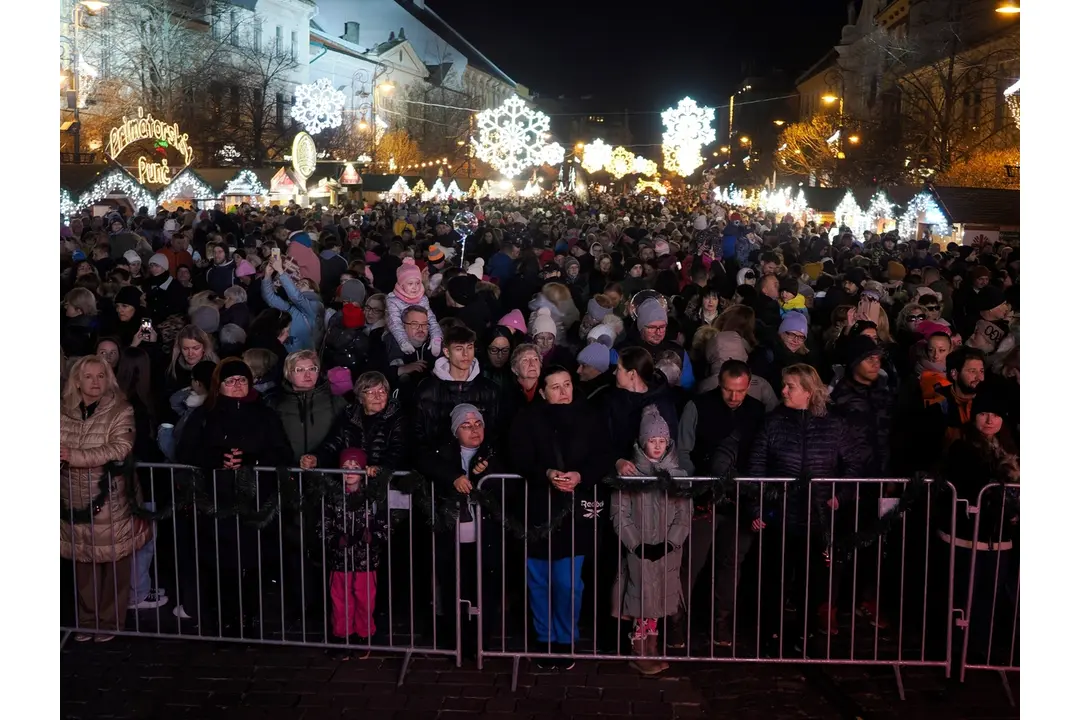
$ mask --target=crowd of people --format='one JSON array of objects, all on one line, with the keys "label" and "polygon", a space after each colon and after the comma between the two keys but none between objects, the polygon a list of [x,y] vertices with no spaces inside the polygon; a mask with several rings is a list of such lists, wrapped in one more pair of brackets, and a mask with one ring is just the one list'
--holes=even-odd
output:
[{"label": "crowd of people", "polygon": [[[61,557],[73,562],[78,601],[79,641],[107,641],[125,626],[126,611],[166,607],[169,593],[150,582],[155,539],[167,523],[144,519],[170,495],[129,463],[167,462],[202,468],[216,507],[244,502],[248,467],[343,470],[317,522],[302,513],[268,529],[186,507],[171,518],[178,557],[172,614],[191,623],[223,617],[223,634],[249,627],[269,577],[327,583],[334,638],[375,636],[376,588],[403,581],[385,566],[393,533],[421,543],[405,560],[412,577],[437,576],[429,601],[452,628],[459,570],[461,597],[474,592],[476,576],[520,573],[535,642],[551,667],[568,667],[583,624],[600,627],[601,643],[619,636],[645,675],[663,671],[662,648],[687,647],[688,601],[699,578],[714,574],[712,643],[731,647],[738,575],[751,548],[786,529],[786,552],[764,559],[779,580],[763,600],[758,624],[773,634],[788,602],[791,627],[803,628],[805,604],[815,633],[838,633],[836,572],[824,572],[831,547],[815,529],[830,512],[878,518],[879,500],[902,495],[898,485],[879,485],[858,500],[846,489],[808,483],[811,478],[941,477],[973,504],[983,486],[1019,482],[1019,247],[1000,243],[967,246],[829,226],[705,201],[605,194],[586,202],[563,195],[524,200],[381,203],[327,208],[140,209],[74,217],[61,228]],[[432,501],[459,514],[458,534],[432,544],[417,509],[404,531],[391,525],[387,508],[347,500],[387,470],[416,472],[434,487]],[[955,547],[958,568],[1012,559],[1018,577],[1018,514],[1011,505],[1004,526],[937,519],[930,554]],[[782,498],[714,483],[708,493],[664,493],[649,485],[613,488],[612,477],[795,478]],[[478,533],[476,495],[497,487],[505,517],[485,513]],[[511,514],[525,527],[525,552],[503,553]],[[874,593],[860,593],[860,612],[884,624]],[[608,601],[581,613],[586,583]],[[978,588],[1005,604],[1011,576],[1004,573],[999,587]],[[491,581],[478,603],[499,608],[499,582]],[[276,526],[280,558],[258,554]],[[390,510],[410,509],[410,497],[392,489]],[[494,472],[520,475],[518,483],[480,483]],[[278,492],[259,473],[257,494]],[[480,536],[483,553],[461,550]],[[807,603],[790,601],[807,586]]]}]

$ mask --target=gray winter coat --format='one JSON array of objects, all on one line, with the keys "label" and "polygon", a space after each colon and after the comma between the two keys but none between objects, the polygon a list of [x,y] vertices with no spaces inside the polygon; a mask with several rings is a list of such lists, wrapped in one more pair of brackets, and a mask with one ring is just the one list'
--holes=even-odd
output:
[{"label": "gray winter coat", "polygon": [[[614,491],[612,497],[614,526],[623,545],[630,551],[625,557],[622,574],[625,585],[621,600],[623,615],[636,618],[658,618],[676,614],[682,605],[680,570],[682,556],[681,548],[689,534],[693,510],[690,498],[667,497],[658,490],[639,491]],[[634,462],[640,474],[653,477],[661,468],[676,477],[687,475],[678,467],[677,458],[671,447],[661,460],[654,462],[646,458],[639,445],[634,445]],[[638,546],[669,542],[674,549],[661,559],[654,561],[642,559]]]}]

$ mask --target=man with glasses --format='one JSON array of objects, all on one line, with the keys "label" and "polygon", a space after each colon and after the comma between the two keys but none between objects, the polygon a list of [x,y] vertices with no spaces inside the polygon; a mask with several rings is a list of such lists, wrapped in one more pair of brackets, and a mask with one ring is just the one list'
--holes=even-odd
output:
[{"label": "man with glasses", "polygon": [[[668,327],[668,313],[656,298],[648,298],[637,309],[636,326],[640,335],[640,340],[628,339],[623,346],[640,346],[650,353],[655,363],[665,351],[672,351],[683,357],[682,372],[679,385],[685,389],[693,388],[695,381],[691,362],[686,352],[678,342],[666,339]],[[617,353],[612,350],[612,363],[617,362]]]},{"label": "man with glasses", "polygon": [[405,308],[402,312],[402,321],[408,341],[413,348],[412,352],[407,353],[403,352],[391,333],[384,333],[383,338],[389,371],[387,375],[394,389],[398,392],[404,407],[411,407],[411,399],[420,381],[429,376],[437,358],[432,354],[429,338],[428,310],[422,306],[413,305]]}]

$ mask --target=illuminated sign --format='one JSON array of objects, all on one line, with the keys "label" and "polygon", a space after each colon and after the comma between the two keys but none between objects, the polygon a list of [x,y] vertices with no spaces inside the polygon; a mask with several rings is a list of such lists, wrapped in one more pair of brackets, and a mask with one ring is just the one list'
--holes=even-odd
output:
[{"label": "illuminated sign", "polygon": [[317,150],[313,138],[306,132],[301,131],[295,136],[292,147],[291,159],[293,168],[298,176],[305,181],[315,173],[317,159]]},{"label": "illuminated sign", "polygon": [[[124,117],[120,125],[110,130],[106,144],[106,152],[110,158],[136,175],[140,184],[168,185],[172,180],[175,174],[168,161],[170,151],[178,155],[179,172],[192,163],[194,152],[187,133],[182,133],[177,123],[171,125],[146,114],[139,106],[137,118]],[[140,144],[139,155],[133,165],[125,165],[119,157],[134,144]]]}]

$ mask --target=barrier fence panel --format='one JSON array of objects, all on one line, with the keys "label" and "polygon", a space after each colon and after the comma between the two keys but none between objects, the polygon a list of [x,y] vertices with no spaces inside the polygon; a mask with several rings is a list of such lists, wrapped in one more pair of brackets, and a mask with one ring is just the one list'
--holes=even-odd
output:
[{"label": "barrier fence panel", "polygon": [[365,471],[249,468],[203,472],[179,465],[149,464],[138,466],[133,477],[92,477],[85,470],[65,468],[61,474],[61,567],[70,583],[60,628],[77,642],[110,640],[116,634],[289,645],[315,645],[360,657],[373,651],[404,653],[401,681],[413,653],[449,656],[461,663],[461,614],[455,611],[460,594],[459,543],[453,532],[433,530],[435,495],[430,485],[410,496],[397,490],[395,477],[381,500],[368,492]]},{"label": "barrier fence panel", "polygon": [[619,490],[602,486],[538,492],[517,475],[490,475],[479,485],[495,497],[478,524],[476,595],[481,601],[477,637],[481,657],[513,657],[516,666],[523,656],[556,665],[578,658],[631,660],[649,672],[676,660],[884,665],[895,667],[900,688],[900,666],[933,666],[949,672],[954,547],[936,533],[951,537],[955,521],[955,493],[950,485],[904,479],[827,479],[799,482],[792,479],[740,479],[721,487],[714,478],[680,478],[662,487],[657,478],[622,478]]},{"label": "barrier fence panel", "polygon": [[957,556],[956,573],[959,601],[963,603],[963,614],[957,624],[963,629],[962,661],[959,678],[965,679],[967,670],[994,670],[1001,673],[1010,702],[1014,702],[1010,686],[1004,676],[1005,671],[1019,671],[1019,611],[1020,569],[1019,484],[989,484],[980,490],[973,506],[968,507],[962,522],[957,525],[955,543]]}]

